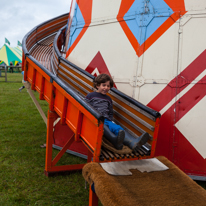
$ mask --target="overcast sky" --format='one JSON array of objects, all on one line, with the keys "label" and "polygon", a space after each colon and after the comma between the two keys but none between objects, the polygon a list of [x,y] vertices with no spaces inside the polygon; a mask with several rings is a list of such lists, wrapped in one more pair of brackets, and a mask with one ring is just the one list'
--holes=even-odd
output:
[{"label": "overcast sky", "polygon": [[23,37],[32,29],[39,24],[45,21],[66,13],[70,11],[70,4],[71,0],[0,0],[1,4],[0,9],[0,49],[4,45],[6,37],[10,42],[10,47],[16,47],[18,39],[22,43]]}]

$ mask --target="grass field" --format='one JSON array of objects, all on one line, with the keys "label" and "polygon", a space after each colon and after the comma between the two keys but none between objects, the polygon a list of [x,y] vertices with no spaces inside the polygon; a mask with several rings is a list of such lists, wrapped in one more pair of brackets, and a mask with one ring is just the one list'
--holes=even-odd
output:
[{"label": "grass field", "polygon": [[[67,205],[72,206],[84,206],[88,205],[88,198],[89,196],[88,187],[85,191],[85,182],[81,174],[82,173],[74,173],[67,176],[62,176],[48,177],[44,175],[45,157],[45,148],[41,148],[40,145],[44,144],[46,140],[46,126],[34,105],[25,88],[20,93],[18,89],[23,85],[21,84],[22,77],[20,73],[8,73],[8,82],[6,83],[2,77],[0,80],[0,206],[14,206],[37,205],[46,206],[50,205],[59,206]],[[86,160],[67,154],[65,154],[62,159],[62,164],[84,163]],[[46,115],[48,109],[48,105],[46,101],[39,101]],[[206,188],[206,182],[198,182],[202,187]],[[38,93],[35,92],[36,96],[38,100]],[[54,154],[58,151],[54,150]]]},{"label": "grass field", "polygon": [[[25,88],[20,93],[18,89],[22,86],[22,75],[19,73],[8,73],[8,82],[6,83],[1,80],[0,85],[0,165],[0,205],[3,206],[46,205],[67,205],[84,206],[88,205],[88,189],[85,190],[85,182],[81,174],[82,173],[75,173],[65,176],[48,177],[44,175],[45,159],[45,148],[39,147],[46,142],[46,126],[36,108]],[[70,164],[86,162],[82,159],[68,154],[65,154],[62,159],[62,164],[66,163]],[[48,105],[46,101],[39,101],[46,115],[48,109]],[[35,92],[37,97],[38,97],[38,93]]]}]

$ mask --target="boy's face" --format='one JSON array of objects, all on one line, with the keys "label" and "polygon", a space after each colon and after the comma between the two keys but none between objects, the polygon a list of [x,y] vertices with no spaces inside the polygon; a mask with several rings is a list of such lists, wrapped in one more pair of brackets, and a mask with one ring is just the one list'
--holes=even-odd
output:
[{"label": "boy's face", "polygon": [[97,87],[98,90],[96,91],[104,95],[106,95],[110,89],[110,81],[106,81],[108,82],[102,83],[98,86]]}]

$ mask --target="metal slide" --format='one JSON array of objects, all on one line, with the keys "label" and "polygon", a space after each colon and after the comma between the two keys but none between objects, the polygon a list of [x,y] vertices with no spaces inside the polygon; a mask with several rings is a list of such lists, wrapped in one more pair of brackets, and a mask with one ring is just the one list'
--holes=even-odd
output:
[{"label": "metal slide", "polygon": [[[86,156],[88,161],[100,162],[125,161],[149,158],[154,157],[157,137],[159,126],[160,114],[123,93],[114,88],[112,88],[109,94],[113,100],[114,110],[114,120],[136,137],[140,136],[143,132],[148,132],[150,136],[150,140],[137,152],[131,152],[124,154],[109,150],[107,146],[103,145],[103,117],[86,102],[84,100],[84,96],[93,90],[92,84],[94,76],[76,66],[64,58],[64,46],[66,25],[68,18],[68,14],[65,14],[43,23],[37,26],[26,35],[23,40],[23,60],[24,80],[30,84],[31,89],[38,92],[40,100],[46,100],[49,104],[47,119],[47,136],[45,174],[48,175],[52,173],[83,169],[84,164],[66,165],[57,166],[57,162],[68,149],[75,152]],[[52,151],[54,145],[62,149],[53,160],[52,158]]]}]

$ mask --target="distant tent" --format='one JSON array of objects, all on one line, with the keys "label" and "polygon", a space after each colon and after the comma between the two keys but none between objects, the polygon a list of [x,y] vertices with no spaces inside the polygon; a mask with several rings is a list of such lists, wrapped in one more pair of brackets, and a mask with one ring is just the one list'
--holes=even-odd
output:
[{"label": "distant tent", "polygon": [[1,61],[0,59],[0,66],[4,66],[5,65],[4,61]]},{"label": "distant tent", "polygon": [[21,49],[17,47],[13,48],[9,47],[8,45],[4,44],[0,50],[0,60],[3,61],[4,61],[4,63],[8,66],[10,63],[11,62],[17,61],[21,63],[22,61],[22,54]]},{"label": "distant tent", "polygon": [[18,47],[12,47],[11,49],[18,53],[21,57],[22,55],[22,49],[17,46]]},{"label": "distant tent", "polygon": [[12,61],[14,67],[15,66],[16,66],[19,61]]}]

